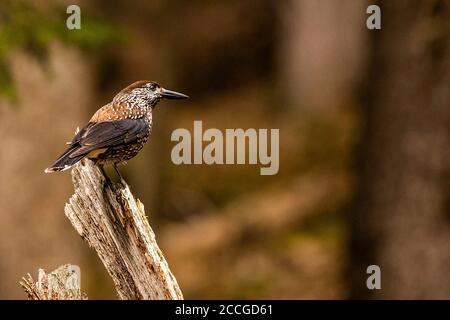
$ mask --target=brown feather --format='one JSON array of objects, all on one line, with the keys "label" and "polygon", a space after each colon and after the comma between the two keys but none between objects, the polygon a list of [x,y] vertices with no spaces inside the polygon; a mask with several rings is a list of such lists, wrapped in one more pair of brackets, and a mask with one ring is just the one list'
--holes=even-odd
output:
[{"label": "brown feather", "polygon": [[113,121],[125,119],[134,119],[142,117],[146,115],[146,111],[136,106],[128,106],[126,103],[114,101],[99,109],[92,117],[89,121],[95,123],[110,121]]}]

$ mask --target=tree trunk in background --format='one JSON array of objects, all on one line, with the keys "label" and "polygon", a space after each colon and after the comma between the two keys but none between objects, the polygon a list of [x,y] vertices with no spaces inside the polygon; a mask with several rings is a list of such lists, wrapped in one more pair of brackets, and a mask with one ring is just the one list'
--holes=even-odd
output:
[{"label": "tree trunk in background", "polygon": [[364,32],[365,20],[365,1],[343,0],[339,1],[331,0],[293,0],[288,2],[280,2],[282,17],[281,47],[279,60],[282,80],[280,86],[283,91],[283,96],[287,96],[289,104],[293,110],[312,112],[326,116],[328,111],[332,111],[346,103],[352,95],[359,84],[361,72],[361,67],[365,61],[365,37]]},{"label": "tree trunk in background", "polygon": [[[395,299],[426,298],[450,298],[450,283],[447,278],[450,267],[450,222],[448,200],[450,95],[450,35],[449,31],[450,11],[449,1],[386,1],[381,5],[382,15],[382,31],[369,31],[375,34],[370,86],[368,90],[367,130],[362,142],[362,165],[353,227],[351,276],[353,283],[353,298],[391,298]],[[381,267],[381,290],[368,290],[366,286],[366,267],[372,263]]]},{"label": "tree trunk in background", "polygon": [[[40,265],[50,270],[68,261],[81,265],[83,243],[67,222],[64,213],[64,204],[72,190],[69,173],[47,175],[42,171],[54,161],[65,148],[65,142],[71,139],[77,126],[85,123],[92,100],[90,67],[77,50],[68,48],[58,43],[53,43],[49,48],[49,56],[46,63],[41,63],[34,57],[23,52],[17,52],[11,55],[10,66],[19,101],[18,106],[11,106],[0,101],[0,135],[1,139],[0,164],[0,220],[0,252],[8,258],[0,257],[0,298],[25,298],[24,294],[17,284],[23,275],[30,271],[34,273]],[[88,273],[89,268],[82,266]]]}]

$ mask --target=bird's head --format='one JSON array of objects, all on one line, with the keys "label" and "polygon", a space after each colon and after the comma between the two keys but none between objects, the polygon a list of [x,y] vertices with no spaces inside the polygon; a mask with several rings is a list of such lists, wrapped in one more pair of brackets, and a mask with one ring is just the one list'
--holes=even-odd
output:
[{"label": "bird's head", "polygon": [[119,92],[114,99],[121,102],[125,102],[131,105],[136,105],[142,107],[154,107],[162,99],[185,99],[189,97],[184,94],[174,91],[166,89],[162,87],[157,83],[153,81],[142,80],[134,83]]}]

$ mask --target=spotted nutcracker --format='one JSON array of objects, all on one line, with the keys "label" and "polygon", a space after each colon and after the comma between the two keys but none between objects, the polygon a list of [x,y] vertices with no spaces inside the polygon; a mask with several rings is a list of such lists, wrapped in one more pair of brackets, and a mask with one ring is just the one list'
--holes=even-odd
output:
[{"label": "spotted nutcracker", "polygon": [[162,99],[183,99],[189,97],[181,93],[165,89],[155,82],[142,80],[135,82],[118,93],[111,102],[99,109],[90,120],[88,124],[77,133],[64,153],[55,161],[53,165],[46,169],[45,174],[57,171],[63,171],[68,169],[83,158],[89,158],[99,165],[102,171],[105,164],[112,164],[119,175],[116,165],[124,162],[136,156],[148,139],[152,128],[152,112],[157,103]]}]

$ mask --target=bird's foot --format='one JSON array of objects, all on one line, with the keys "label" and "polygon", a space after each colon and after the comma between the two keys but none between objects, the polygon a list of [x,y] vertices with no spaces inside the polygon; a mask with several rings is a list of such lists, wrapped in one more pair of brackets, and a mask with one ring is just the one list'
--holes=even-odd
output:
[{"label": "bird's foot", "polygon": [[127,185],[125,181],[124,180],[120,180],[122,181],[116,182],[114,183],[115,189],[117,195],[122,193],[120,192],[125,189],[126,189]]},{"label": "bird's foot", "polygon": [[117,167],[117,164],[113,164],[115,165],[113,166],[120,180],[121,181],[117,183],[120,184],[121,188],[124,189],[128,186],[127,185],[126,181],[125,181]]},{"label": "bird's foot", "polygon": [[103,184],[103,192],[105,193],[107,188],[109,187],[109,189],[113,190],[114,188],[113,189],[113,184],[111,180],[110,181],[109,177],[105,176],[105,178]]},{"label": "bird's foot", "polygon": [[104,170],[103,166],[99,166],[101,172],[104,178],[103,187],[103,192],[105,192],[107,187],[110,187],[108,188],[113,189],[113,183],[109,177]]}]

